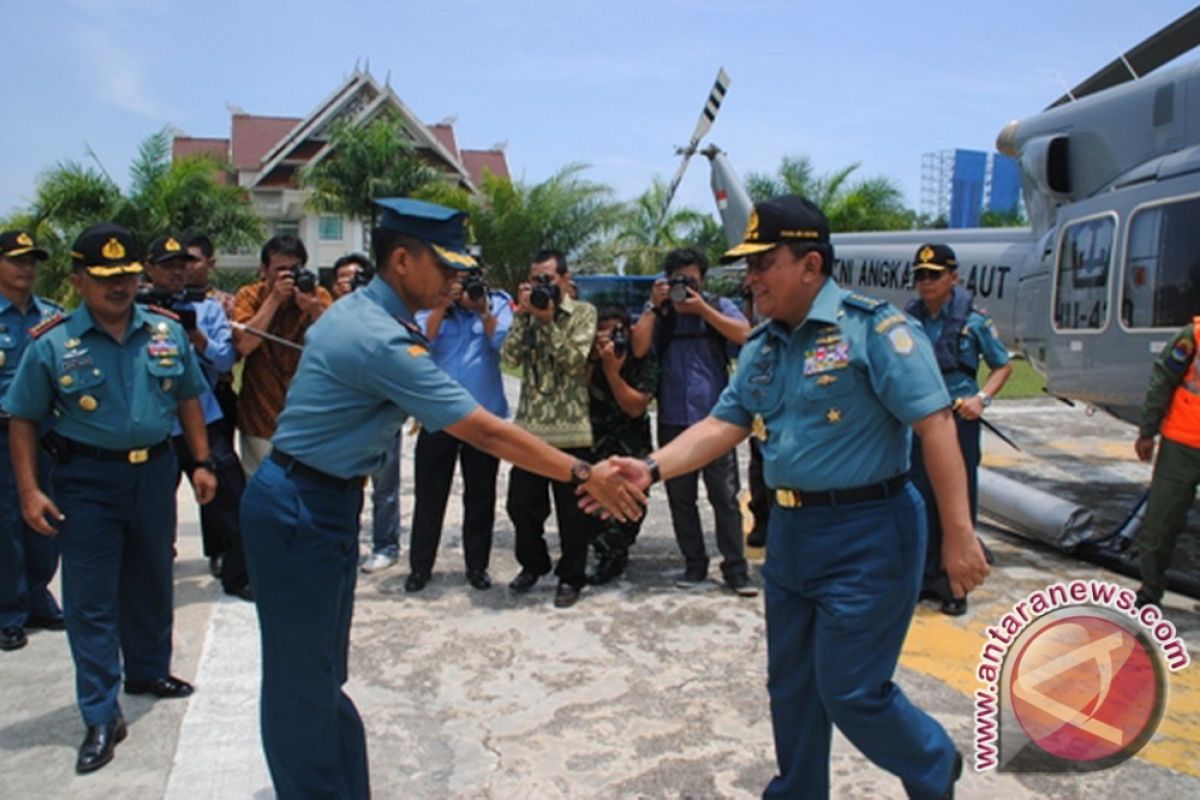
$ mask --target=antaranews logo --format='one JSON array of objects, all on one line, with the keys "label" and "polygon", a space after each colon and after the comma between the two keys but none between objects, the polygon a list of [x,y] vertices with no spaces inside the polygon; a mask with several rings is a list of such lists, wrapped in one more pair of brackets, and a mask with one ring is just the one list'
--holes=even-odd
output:
[{"label": "antaranews logo", "polygon": [[1133,756],[1150,740],[1160,722],[1166,702],[1168,672],[1183,670],[1191,662],[1185,644],[1157,606],[1135,607],[1135,592],[1113,583],[1083,580],[1047,586],[1016,603],[996,626],[988,627],[976,675],[983,685],[975,694],[975,766],[977,771],[1044,772],[1081,772],[1107,769]]}]

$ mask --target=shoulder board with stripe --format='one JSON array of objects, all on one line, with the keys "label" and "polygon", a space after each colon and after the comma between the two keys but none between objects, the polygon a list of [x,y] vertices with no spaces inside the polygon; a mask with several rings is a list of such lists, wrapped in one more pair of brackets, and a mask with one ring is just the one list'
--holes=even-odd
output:
[{"label": "shoulder board with stripe", "polygon": [[161,315],[178,322],[180,319],[179,315],[168,309],[152,304],[146,304],[145,309]]},{"label": "shoulder board with stripe", "polygon": [[414,323],[402,318],[397,317],[396,320],[401,325],[422,344],[429,344],[428,340],[423,331]]},{"label": "shoulder board with stripe", "polygon": [[851,293],[842,299],[843,304],[852,308],[868,312],[874,312],[886,304],[886,301],[869,297],[856,293]]},{"label": "shoulder board with stripe", "polygon": [[770,320],[765,320],[752,328],[747,337],[747,342],[763,334],[768,328],[770,324]]},{"label": "shoulder board with stripe", "polygon": [[67,318],[63,313],[56,313],[31,328],[29,332],[32,338],[36,339],[61,323]]}]

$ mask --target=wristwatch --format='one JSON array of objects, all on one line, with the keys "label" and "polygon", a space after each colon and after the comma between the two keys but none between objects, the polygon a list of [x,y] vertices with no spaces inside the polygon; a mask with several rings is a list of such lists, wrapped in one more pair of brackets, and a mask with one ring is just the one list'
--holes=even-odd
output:
[{"label": "wristwatch", "polygon": [[206,459],[194,461],[192,465],[193,470],[201,468],[207,469],[207,470],[215,475],[216,471],[216,461],[210,457]]},{"label": "wristwatch", "polygon": [[570,485],[577,487],[588,481],[591,477],[592,472],[591,467],[588,463],[580,459],[576,459],[571,468],[571,474]]},{"label": "wristwatch", "polygon": [[662,477],[660,468],[657,462],[653,457],[647,456],[643,460],[649,470],[652,485],[661,481]]},{"label": "wristwatch", "polygon": [[993,398],[984,391],[977,392],[977,396],[980,400],[984,408],[989,407],[992,403]]}]

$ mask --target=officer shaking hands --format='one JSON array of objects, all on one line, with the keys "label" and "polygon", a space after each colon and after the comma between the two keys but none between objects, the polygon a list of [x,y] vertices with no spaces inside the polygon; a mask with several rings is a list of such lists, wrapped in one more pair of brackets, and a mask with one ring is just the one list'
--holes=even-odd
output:
[{"label": "officer shaking hands", "polygon": [[609,464],[590,466],[489,413],[432,361],[427,341],[414,321],[414,310],[446,305],[457,277],[477,264],[465,250],[466,216],[456,210],[407,198],[377,200],[382,213],[372,237],[378,271],[369,284],[330,307],[311,329],[272,441],[273,450],[251,480],[242,500],[242,527],[262,637],[261,728],[267,763],[279,797],[370,797],[365,731],[356,707],[344,692],[358,556],[358,521],[363,499],[363,477],[376,470],[407,416],[414,416],[428,432],[443,429],[458,440],[554,479],[573,482],[622,519],[639,514],[645,497]]},{"label": "officer shaking hands", "polygon": [[743,243],[726,253],[726,260],[747,257],[747,280],[758,313],[771,320],[754,330],[742,351],[738,368],[711,414],[644,460],[613,458],[640,488],[699,468],[752,434],[761,441],[766,485],[774,492],[764,572],[769,691],[778,770],[764,797],[828,797],[831,726],[835,724],[872,761],[900,777],[911,797],[938,798],[951,794],[963,760],[945,731],[933,718],[913,706],[892,679],[917,598],[925,546],[924,504],[908,479],[910,426],[921,435],[926,467],[937,497],[944,531],[943,562],[956,597],[980,584],[989,570],[970,522],[965,476],[948,395],[927,339],[889,304],[842,290],[831,278],[833,251],[825,214],[804,198],[789,194],[754,206]]},{"label": "officer shaking hands", "polygon": [[[168,441],[177,418],[196,463],[193,481],[197,502],[208,503],[217,487],[198,396],[207,388],[188,337],[177,321],[133,301],[142,269],[134,237],[123,227],[105,223],[87,228],[74,243],[71,282],[83,304],[68,316],[57,316],[39,326],[2,404],[10,414],[10,443],[23,518],[36,532],[57,537],[61,549],[64,608],[69,643],[76,668],[77,702],[88,730],[75,766],[81,774],[107,765],[127,731],[117,698],[123,663],[126,693],[169,698],[191,695],[191,685],[170,675],[173,615],[172,549],[176,523],[175,482],[178,464]],[[38,424],[57,414],[57,428],[46,438],[57,463],[53,473],[54,502],[37,483]]]}]

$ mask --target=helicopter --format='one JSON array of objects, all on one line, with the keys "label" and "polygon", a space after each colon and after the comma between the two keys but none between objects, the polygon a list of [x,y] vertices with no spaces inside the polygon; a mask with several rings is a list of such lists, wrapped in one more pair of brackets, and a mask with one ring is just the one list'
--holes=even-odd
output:
[{"label": "helicopter", "polygon": [[[1003,341],[1044,375],[1048,395],[1104,410],[1125,421],[1137,423],[1153,357],[1200,308],[1200,204],[1200,61],[1161,70],[1157,69],[1200,44],[1200,11],[1197,7],[1142,41],[1037,114],[1008,123],[997,136],[997,150],[1017,159],[1030,227],[1003,229],[948,229],[834,234],[834,279],[843,286],[902,305],[914,296],[912,257],[919,244],[932,240],[949,244],[958,254],[960,281],[989,312]],[[663,214],[691,156],[698,152],[710,161],[712,192],[730,246],[741,240],[753,203],[724,152],[714,145],[699,149],[731,81],[721,69],[689,144],[676,150],[684,157],[669,187]]]}]

